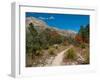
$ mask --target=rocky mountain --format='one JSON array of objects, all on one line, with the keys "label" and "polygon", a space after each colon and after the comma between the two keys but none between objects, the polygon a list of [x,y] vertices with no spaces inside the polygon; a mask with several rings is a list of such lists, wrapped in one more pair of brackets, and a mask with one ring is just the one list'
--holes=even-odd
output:
[{"label": "rocky mountain", "polygon": [[69,36],[72,37],[76,37],[74,36],[78,33],[77,32],[70,30],[61,30],[55,27],[51,27],[46,24],[43,20],[38,19],[34,17],[27,17],[26,20],[26,31],[27,29],[27,28],[31,22],[32,23],[34,24],[34,28],[39,32],[40,32],[46,29],[47,28],[48,28],[52,31],[56,31],[58,34],[69,37]]},{"label": "rocky mountain", "polygon": [[57,28],[53,27],[52,29],[56,31],[60,34],[64,36],[70,37],[68,36],[72,37],[76,37],[74,36],[78,33],[77,32],[70,30],[61,30]]},{"label": "rocky mountain", "polygon": [[45,22],[34,17],[27,17],[26,20],[26,27],[28,27],[30,23],[33,23],[36,29],[37,28],[38,28],[42,30],[46,28],[47,26],[47,24]]}]

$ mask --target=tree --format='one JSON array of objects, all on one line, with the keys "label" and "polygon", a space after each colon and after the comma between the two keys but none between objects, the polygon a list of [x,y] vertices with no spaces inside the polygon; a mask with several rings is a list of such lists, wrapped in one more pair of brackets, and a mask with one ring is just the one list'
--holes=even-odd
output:
[{"label": "tree", "polygon": [[84,42],[83,41],[81,36],[77,35],[75,36],[75,40],[79,42],[80,43]]},{"label": "tree", "polygon": [[30,23],[28,29],[29,29],[31,34],[33,37],[37,35],[38,34],[35,28],[34,29],[34,24],[32,23]]},{"label": "tree", "polygon": [[86,34],[85,38],[85,42],[89,43],[89,36],[90,38],[89,34],[90,30],[89,32],[89,24],[88,24],[85,29],[85,34]]},{"label": "tree", "polygon": [[79,43],[89,43],[89,24],[85,26],[81,26],[79,31],[75,38]]},{"label": "tree", "polygon": [[34,27],[34,24],[32,23],[30,23],[28,27],[29,32],[26,32],[26,52],[29,53],[35,54],[37,49],[39,48],[39,44],[37,44],[38,37],[37,39],[37,37],[38,33]]},{"label": "tree", "polygon": [[85,42],[85,30],[84,26],[81,26],[78,34],[80,34],[78,35],[82,38],[82,42]]}]

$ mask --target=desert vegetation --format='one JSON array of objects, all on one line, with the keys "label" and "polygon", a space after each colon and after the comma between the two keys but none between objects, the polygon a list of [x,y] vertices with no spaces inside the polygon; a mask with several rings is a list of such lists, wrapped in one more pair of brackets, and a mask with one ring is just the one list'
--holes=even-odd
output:
[{"label": "desert vegetation", "polygon": [[89,50],[89,26],[91,25],[87,24],[85,26],[81,25],[80,28],[80,30],[76,33],[69,31],[71,32],[66,31],[58,30],[54,28],[49,27],[42,24],[40,25],[38,24],[42,22],[36,23],[35,22],[34,18],[32,23],[32,20],[27,23],[29,24],[26,24],[26,67],[36,67],[47,66],[64,65],[72,65],[85,64],[89,64],[90,62],[89,57],[90,59],[89,55],[90,57]]}]

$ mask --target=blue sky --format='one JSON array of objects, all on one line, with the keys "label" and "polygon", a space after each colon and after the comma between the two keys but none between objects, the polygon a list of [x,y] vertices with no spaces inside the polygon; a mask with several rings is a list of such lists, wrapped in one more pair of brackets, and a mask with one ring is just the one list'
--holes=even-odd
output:
[{"label": "blue sky", "polygon": [[72,30],[78,32],[80,28],[81,25],[85,25],[89,24],[90,20],[89,15],[82,15],[76,14],[78,15],[74,14],[60,14],[46,13],[38,13],[30,12],[26,12],[26,17],[34,17],[42,20],[46,22],[47,24],[48,25],[52,27],[55,27],[59,29],[66,30]]}]

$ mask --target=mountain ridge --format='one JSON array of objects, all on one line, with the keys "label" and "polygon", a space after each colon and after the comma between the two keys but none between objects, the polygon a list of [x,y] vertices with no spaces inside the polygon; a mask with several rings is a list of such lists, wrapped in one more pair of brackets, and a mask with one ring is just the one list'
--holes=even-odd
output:
[{"label": "mountain ridge", "polygon": [[26,27],[28,27],[30,23],[34,24],[35,30],[36,28],[38,32],[40,32],[46,29],[47,28],[51,29],[50,30],[58,32],[60,35],[66,36],[70,37],[68,36],[72,37],[76,37],[74,36],[78,33],[72,30],[62,30],[58,28],[52,26],[52,27],[48,25],[47,24],[45,21],[38,19],[34,17],[26,17]]}]

